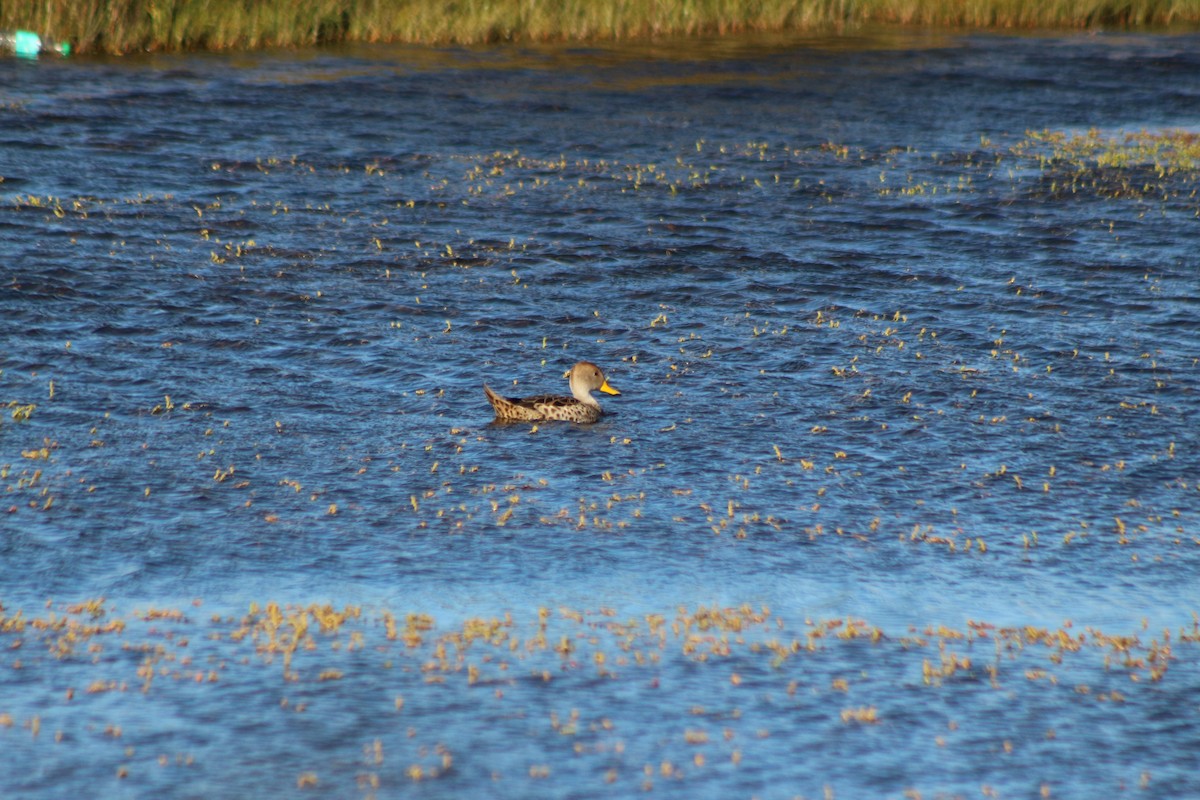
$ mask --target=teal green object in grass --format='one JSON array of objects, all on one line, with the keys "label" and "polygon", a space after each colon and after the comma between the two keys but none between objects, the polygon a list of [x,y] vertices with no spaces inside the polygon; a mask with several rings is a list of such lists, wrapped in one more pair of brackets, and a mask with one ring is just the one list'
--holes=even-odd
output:
[{"label": "teal green object in grass", "polygon": [[63,56],[69,55],[71,50],[69,42],[54,43],[44,40],[36,33],[25,30],[19,30],[12,32],[0,34],[0,50],[11,50],[16,56],[24,58],[37,58],[41,52],[56,52]]}]

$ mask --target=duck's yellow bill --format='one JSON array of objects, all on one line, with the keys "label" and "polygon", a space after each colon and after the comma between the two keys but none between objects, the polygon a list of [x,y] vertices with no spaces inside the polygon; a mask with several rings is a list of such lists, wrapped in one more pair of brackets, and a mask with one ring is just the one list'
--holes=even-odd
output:
[{"label": "duck's yellow bill", "polygon": [[608,383],[606,379],[605,382],[599,387],[599,391],[612,395],[619,395],[620,393],[618,390],[612,387]]}]

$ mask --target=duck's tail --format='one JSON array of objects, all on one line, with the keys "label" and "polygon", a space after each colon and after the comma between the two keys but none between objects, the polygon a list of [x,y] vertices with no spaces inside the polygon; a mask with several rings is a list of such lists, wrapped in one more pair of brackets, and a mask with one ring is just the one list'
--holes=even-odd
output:
[{"label": "duck's tail", "polygon": [[515,404],[507,398],[500,395],[495,392],[486,384],[483,385],[484,392],[495,413],[497,419],[514,419],[520,416],[515,413]]}]

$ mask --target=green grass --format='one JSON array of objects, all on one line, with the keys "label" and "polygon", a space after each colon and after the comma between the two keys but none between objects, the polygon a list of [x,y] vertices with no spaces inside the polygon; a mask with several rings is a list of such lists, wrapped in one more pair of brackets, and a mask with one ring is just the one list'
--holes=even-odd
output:
[{"label": "green grass", "polygon": [[0,4],[0,30],[29,29],[56,40],[69,40],[76,52],[127,53],[131,52],[297,46],[341,42],[481,43],[505,41],[606,40],[754,32],[812,31],[875,24],[1003,29],[1071,29],[1175,26],[1200,27],[1200,0],[455,0],[40,0]]}]

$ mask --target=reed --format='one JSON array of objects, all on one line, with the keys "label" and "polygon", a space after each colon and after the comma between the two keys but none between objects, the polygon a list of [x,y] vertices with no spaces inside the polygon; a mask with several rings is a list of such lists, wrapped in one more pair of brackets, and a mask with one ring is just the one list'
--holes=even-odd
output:
[{"label": "reed", "polygon": [[1003,29],[1073,29],[1103,27],[1200,26],[1200,0],[605,0],[460,0],[448,3],[443,0],[43,0],[0,4],[0,30],[27,29],[72,44],[76,51],[109,53],[298,46],[338,42],[484,43],[506,41],[612,40],[757,32],[813,31],[876,24]]}]

